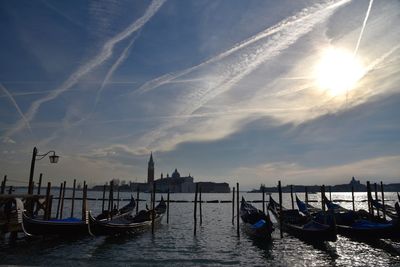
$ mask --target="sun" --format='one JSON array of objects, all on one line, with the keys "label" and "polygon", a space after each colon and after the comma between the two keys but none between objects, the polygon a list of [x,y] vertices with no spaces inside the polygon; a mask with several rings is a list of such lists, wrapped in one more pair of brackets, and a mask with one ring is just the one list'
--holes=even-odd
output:
[{"label": "sun", "polygon": [[330,48],[323,51],[320,61],[316,65],[314,71],[314,78],[319,88],[323,89],[332,96],[338,96],[346,94],[349,91],[354,88],[357,83],[365,74],[365,69],[362,64],[351,52],[342,49]]}]

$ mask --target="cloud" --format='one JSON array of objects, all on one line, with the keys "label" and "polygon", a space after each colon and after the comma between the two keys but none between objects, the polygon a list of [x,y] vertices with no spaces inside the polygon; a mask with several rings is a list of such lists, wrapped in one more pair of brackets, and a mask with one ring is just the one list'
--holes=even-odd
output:
[{"label": "cloud", "polygon": [[21,117],[23,121],[29,130],[31,133],[32,131],[32,130],[28,120],[27,120],[19,106],[12,95],[11,94],[1,82],[0,84],[0,88],[4,91],[5,95],[9,98],[12,103]]},{"label": "cloud", "polygon": [[9,137],[6,136],[2,138],[2,143],[7,144],[16,144],[16,142],[12,139]]},{"label": "cloud", "polygon": [[[46,96],[33,102],[26,114],[27,121],[31,121],[35,116],[41,105],[56,98],[69,89],[78,82],[80,78],[88,73],[108,59],[113,56],[113,50],[115,45],[130,36],[135,32],[142,28],[154,15],[161,7],[166,0],[154,0],[146,10],[142,17],[136,20],[121,32],[106,42],[99,53],[82,65],[73,73],[70,76],[63,84],[51,92]],[[6,132],[5,136],[11,136],[23,129],[26,124],[24,120],[19,120],[12,129]]]}]

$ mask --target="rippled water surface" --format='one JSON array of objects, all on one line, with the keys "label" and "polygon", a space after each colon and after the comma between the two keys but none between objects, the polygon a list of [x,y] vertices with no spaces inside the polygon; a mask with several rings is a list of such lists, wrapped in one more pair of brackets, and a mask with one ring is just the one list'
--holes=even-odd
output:
[{"label": "rippled water surface", "polygon": [[[25,265],[40,265],[44,266],[57,265],[79,266],[94,265],[98,266],[157,265],[191,266],[212,265],[285,266],[400,266],[400,244],[386,240],[373,244],[362,243],[339,236],[337,242],[330,242],[320,245],[307,244],[295,238],[286,235],[281,239],[277,228],[273,234],[273,240],[269,242],[261,242],[250,239],[242,230],[239,239],[236,234],[236,228],[232,224],[231,203],[203,203],[203,225],[198,227],[197,235],[193,236],[193,203],[170,203],[170,223],[166,224],[165,216],[161,226],[157,228],[154,236],[149,232],[135,236],[117,237],[90,237],[68,240],[36,238],[30,241],[21,237],[14,245],[4,241],[0,241],[0,264]],[[203,194],[203,200],[231,200],[231,194]],[[171,194],[171,200],[193,200],[193,194]],[[101,201],[89,201],[90,210],[97,214],[101,208]],[[332,193],[332,199],[351,199],[351,193]],[[247,200],[262,199],[260,194],[244,194]],[[64,214],[70,214],[70,201],[66,199]],[[366,193],[356,193],[356,200],[366,200]],[[102,192],[89,192],[89,197],[100,198]],[[284,195],[284,204],[290,208],[290,195]],[[394,200],[396,195],[388,192],[384,198]],[[356,202],[357,208],[366,208],[366,202]],[[340,202],[343,207],[351,208],[351,202]],[[77,215],[82,204],[77,201],[75,205]],[[121,198],[128,199],[129,193],[121,193]],[[310,199],[318,200],[318,195],[311,194]],[[148,199],[148,195],[142,193],[140,197]],[[261,209],[261,202],[253,204]],[[144,202],[140,202],[140,207],[144,208]],[[56,203],[53,203],[53,212],[56,208]],[[123,201],[120,205],[127,203]]]}]

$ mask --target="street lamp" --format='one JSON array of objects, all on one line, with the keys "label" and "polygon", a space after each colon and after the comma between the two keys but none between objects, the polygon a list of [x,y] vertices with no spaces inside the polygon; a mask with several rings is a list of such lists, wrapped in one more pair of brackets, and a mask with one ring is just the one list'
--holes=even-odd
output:
[{"label": "street lamp", "polygon": [[57,163],[59,159],[59,155],[58,157],[53,150],[46,152],[48,153],[42,154],[38,154],[38,151],[36,147],[35,146],[33,150],[31,164],[29,181],[28,188],[28,194],[33,194],[33,188],[32,186],[34,173],[35,163],[36,160],[40,160],[47,156],[49,153],[53,153],[53,154],[49,156],[50,163]]}]

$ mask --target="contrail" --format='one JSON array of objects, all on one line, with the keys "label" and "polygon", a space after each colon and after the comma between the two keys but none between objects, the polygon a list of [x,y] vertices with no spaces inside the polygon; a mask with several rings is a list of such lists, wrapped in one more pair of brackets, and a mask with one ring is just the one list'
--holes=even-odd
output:
[{"label": "contrail", "polygon": [[140,32],[137,33],[131,40],[120,56],[107,73],[98,91],[97,92],[96,98],[93,110],[95,109],[99,101],[100,97],[101,94],[104,89],[105,85],[109,83],[109,79],[111,78],[115,71],[120,65],[122,63],[125,61],[129,54],[129,51],[132,46],[139,36]]},{"label": "contrail", "polygon": [[[28,111],[26,117],[27,121],[31,121],[34,117],[42,104],[43,104],[54,99],[66,91],[78,82],[81,77],[88,73],[101,64],[106,60],[111,57],[113,53],[113,49],[116,44],[130,36],[133,33],[140,29],[148,22],[164,3],[167,0],[154,0],[146,10],[143,16],[135,21],[124,30],[106,42],[103,47],[99,54],[98,54],[81,67],[76,71],[60,86],[54,90],[45,97],[34,102],[33,102]],[[6,136],[9,136],[17,132],[23,128],[25,124],[22,120],[16,123],[14,128],[6,133]]]},{"label": "contrail", "polygon": [[25,123],[31,133],[32,133],[32,130],[28,120],[25,117],[23,113],[15,100],[8,90],[5,87],[2,83],[0,83],[0,87],[8,97],[13,104],[17,111],[20,115],[22,119]]},{"label": "contrail", "polygon": [[371,9],[373,2],[373,0],[370,0],[366,15],[364,19],[360,34],[353,54],[354,56],[355,57],[358,51],[363,34],[365,29],[366,25]]},{"label": "contrail", "polygon": [[[309,10],[305,9],[306,10],[301,11],[295,15],[285,19],[275,25],[264,30],[242,41],[237,43],[227,50],[199,64],[184,70],[174,73],[168,73],[164,75],[158,77],[145,83],[132,93],[134,94],[140,94],[145,93],[162,85],[166,84],[175,79],[185,75],[194,71],[204,66],[218,61],[225,58],[230,55],[256,42],[272,35],[296,23],[301,19],[305,17],[309,16]],[[343,4],[343,1],[339,1],[339,2],[331,5],[327,8],[334,8]],[[346,4],[349,0],[345,1]]]}]

